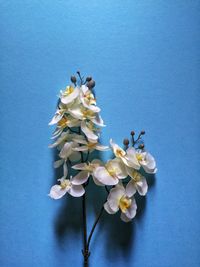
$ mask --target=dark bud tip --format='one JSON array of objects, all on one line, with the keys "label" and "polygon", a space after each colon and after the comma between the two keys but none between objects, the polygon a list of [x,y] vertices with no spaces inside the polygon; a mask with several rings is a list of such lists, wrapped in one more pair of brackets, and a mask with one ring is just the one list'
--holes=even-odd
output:
[{"label": "dark bud tip", "polygon": [[135,133],[132,129],[131,134],[133,137],[135,134]]},{"label": "dark bud tip", "polygon": [[80,71],[78,69],[77,74],[80,75]]},{"label": "dark bud tip", "polygon": [[72,83],[76,83],[76,81],[77,81],[75,76],[71,76],[71,81]]},{"label": "dark bud tip", "polygon": [[140,134],[143,135],[145,134],[145,131],[143,129]]},{"label": "dark bud tip", "polygon": [[90,89],[94,88],[95,86],[95,81],[93,80],[91,80],[87,83],[87,87]]},{"label": "dark bud tip", "polygon": [[123,140],[123,144],[126,146],[130,145],[129,144],[129,140],[127,138]]},{"label": "dark bud tip", "polygon": [[140,144],[139,147],[139,149],[144,149],[145,145],[144,147],[144,144]]},{"label": "dark bud tip", "polygon": [[90,76],[86,78],[86,82],[90,82],[92,79],[92,77]]}]

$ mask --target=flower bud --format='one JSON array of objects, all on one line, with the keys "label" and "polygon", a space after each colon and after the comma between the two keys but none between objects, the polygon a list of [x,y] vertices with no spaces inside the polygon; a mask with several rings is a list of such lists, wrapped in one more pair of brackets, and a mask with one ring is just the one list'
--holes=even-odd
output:
[{"label": "flower bud", "polygon": [[93,77],[89,76],[86,78],[86,82],[88,82],[92,80],[92,78]]},{"label": "flower bud", "polygon": [[135,132],[132,130],[130,134],[133,136],[135,135]]},{"label": "flower bud", "polygon": [[87,83],[87,87],[90,89],[94,88],[95,86],[95,81],[93,80],[91,80]]},{"label": "flower bud", "polygon": [[139,147],[139,149],[144,149],[144,144],[140,144]]},{"label": "flower bud", "polygon": [[127,146],[129,145],[129,141],[126,137],[123,141],[123,143],[126,147]]},{"label": "flower bud", "polygon": [[75,76],[71,76],[71,82],[75,84],[77,80]]},{"label": "flower bud", "polygon": [[143,129],[140,134],[143,135],[145,134],[145,131]]}]

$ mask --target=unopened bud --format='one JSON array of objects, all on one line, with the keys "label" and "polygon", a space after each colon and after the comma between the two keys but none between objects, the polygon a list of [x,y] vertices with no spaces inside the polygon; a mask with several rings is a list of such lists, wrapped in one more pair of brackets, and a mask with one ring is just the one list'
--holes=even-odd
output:
[{"label": "unopened bud", "polygon": [[86,78],[86,82],[88,82],[92,80],[92,77],[90,76]]},{"label": "unopened bud", "polygon": [[129,144],[129,140],[127,138],[123,140],[123,144],[126,146],[130,145]]},{"label": "unopened bud", "polygon": [[145,134],[145,131],[143,129],[140,134],[143,135]]},{"label": "unopened bud", "polygon": [[135,133],[132,129],[131,134],[133,137],[135,134]]},{"label": "unopened bud", "polygon": [[77,80],[75,76],[71,76],[71,82],[75,84]]},{"label": "unopened bud", "polygon": [[140,144],[139,147],[139,149],[143,149],[144,148],[144,144]]},{"label": "unopened bud", "polygon": [[91,89],[95,87],[95,81],[94,80],[90,80],[87,84],[87,87]]}]

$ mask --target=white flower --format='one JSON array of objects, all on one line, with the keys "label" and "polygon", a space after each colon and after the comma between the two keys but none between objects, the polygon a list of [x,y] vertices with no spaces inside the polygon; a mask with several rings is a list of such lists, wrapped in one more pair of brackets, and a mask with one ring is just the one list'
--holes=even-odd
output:
[{"label": "white flower", "polygon": [[64,129],[68,127],[73,128],[71,127],[76,127],[80,126],[80,121],[76,119],[75,120],[72,116],[68,115],[65,115],[58,121],[57,126],[57,127],[54,133],[53,132],[53,137],[56,138],[62,133]]},{"label": "white flower", "polygon": [[135,164],[135,162],[137,162],[137,166],[142,166],[146,173],[154,174],[157,171],[156,164],[154,157],[149,153],[145,151],[145,152],[141,150],[136,150],[136,149],[132,147],[127,149],[127,155],[129,162],[131,162]]},{"label": "white flower", "polygon": [[80,160],[81,157],[79,152],[74,151],[73,149],[77,147],[78,146],[79,146],[78,144],[72,141],[70,142],[65,143],[59,154],[59,157],[64,160],[70,159],[72,161],[76,161]]},{"label": "white flower", "polygon": [[114,214],[120,210],[121,212],[121,219],[125,222],[127,222],[134,218],[136,214],[137,206],[135,200],[133,196],[131,198],[126,195],[126,193],[125,189],[122,184],[118,184],[118,185],[111,189],[107,199],[107,201],[104,205],[104,209],[110,214]]},{"label": "white flower", "polygon": [[96,143],[98,139],[99,136],[95,133],[96,130],[93,124],[94,123],[83,121],[81,123],[81,129],[82,131],[86,136],[91,143]]},{"label": "white flower", "polygon": [[87,120],[95,119],[96,115],[97,114],[93,111],[84,107],[84,106],[77,101],[74,104],[69,107],[68,111],[73,117],[77,119],[84,120],[89,119]]},{"label": "white flower", "polygon": [[75,185],[71,182],[71,178],[70,180],[68,179],[62,178],[57,180],[60,182],[60,185],[55,184],[57,185],[52,186],[50,191],[49,196],[54,199],[59,199],[65,195],[67,193],[74,197],[78,197],[82,196],[85,192],[83,186],[79,185]]},{"label": "white flower", "polygon": [[110,160],[104,165],[106,166],[100,166],[94,169],[94,175],[99,182],[105,185],[114,185],[118,184],[119,180],[119,179],[123,179],[127,177],[127,172],[124,165],[121,161],[120,159],[116,158],[112,160]]},{"label": "white flower", "polygon": [[72,182],[72,183],[76,185],[83,184],[87,181],[90,175],[92,175],[94,181],[97,185],[101,185],[103,184],[99,183],[95,176],[93,172],[96,167],[104,165],[103,164],[100,160],[96,159],[93,159],[92,162],[76,164],[77,165],[72,166],[72,168],[76,170],[80,170],[80,171],[77,175],[73,177]]},{"label": "white flower", "polygon": [[73,141],[74,139],[79,140],[84,140],[84,137],[82,135],[76,134],[75,133],[71,134],[70,131],[66,131],[68,132],[63,132],[61,135],[53,144],[49,145],[50,148],[53,148],[57,146],[60,150],[63,147],[66,141]]},{"label": "white flower", "polygon": [[131,162],[127,156],[126,150],[125,152],[120,146],[119,147],[116,143],[115,144],[111,138],[110,140],[110,144],[114,154],[115,154],[116,157],[121,159],[126,166],[132,167],[136,169],[139,169],[140,167],[140,165],[138,165],[138,161],[136,159],[134,162],[134,157],[132,161]]},{"label": "white flower", "polygon": [[91,142],[84,140],[73,139],[73,141],[77,142],[78,143],[83,145],[75,148],[73,149],[76,151],[88,152],[93,152],[94,150],[103,151],[109,150],[109,147],[108,146],[104,146],[97,142]]},{"label": "white flower", "polygon": [[96,113],[96,112],[100,112],[100,108],[96,106],[96,100],[94,96],[87,86],[83,85],[81,87],[80,95],[80,99],[83,105],[83,106]]},{"label": "white flower", "polygon": [[68,104],[75,100],[78,96],[80,92],[80,91],[77,87],[75,88],[72,86],[67,86],[65,90],[66,91],[61,91],[61,93],[60,98],[62,103],[64,104]]},{"label": "white flower", "polygon": [[145,178],[137,171],[132,168],[128,167],[126,167],[128,174],[131,178],[131,179],[128,183],[126,187],[126,193],[130,198],[136,191],[137,190],[139,194],[143,196],[146,195],[148,188],[147,182]]}]

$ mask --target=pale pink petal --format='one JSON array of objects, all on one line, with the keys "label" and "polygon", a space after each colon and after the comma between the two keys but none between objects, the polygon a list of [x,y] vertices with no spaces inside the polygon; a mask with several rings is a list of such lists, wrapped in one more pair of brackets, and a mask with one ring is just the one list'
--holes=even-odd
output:
[{"label": "pale pink petal", "polygon": [[94,171],[94,175],[97,180],[101,183],[105,185],[116,185],[118,182],[118,178],[115,178],[109,174],[105,167],[101,166],[99,167],[97,167]]},{"label": "pale pink petal", "polygon": [[148,186],[145,178],[143,176],[140,181],[135,184],[137,190],[139,194],[143,196],[146,195],[148,188]]},{"label": "pale pink petal", "polygon": [[85,191],[82,185],[73,185],[72,183],[71,187],[68,192],[71,196],[76,197],[81,197],[85,192]]},{"label": "pale pink petal", "polygon": [[104,209],[108,212],[106,213],[112,214],[114,214],[118,211],[113,211],[110,207],[107,201],[104,205]]},{"label": "pale pink petal", "polygon": [[135,182],[131,179],[128,183],[126,187],[126,194],[128,197],[132,197],[136,192],[136,187]]},{"label": "pale pink petal", "polygon": [[70,94],[67,96],[65,96],[61,97],[61,102],[64,104],[68,104],[72,102],[72,101],[76,99],[76,96],[77,98],[79,94],[79,90],[78,89],[74,89],[74,91]]},{"label": "pale pink petal", "polygon": [[72,183],[72,184],[76,185],[80,185],[85,183],[88,179],[89,175],[90,175],[88,171],[80,171],[77,175],[73,177],[71,181]]},{"label": "pale pink petal", "polygon": [[63,188],[59,185],[56,185],[52,186],[50,191],[49,196],[54,199],[59,199],[65,195],[67,191],[66,189],[61,189]]}]

